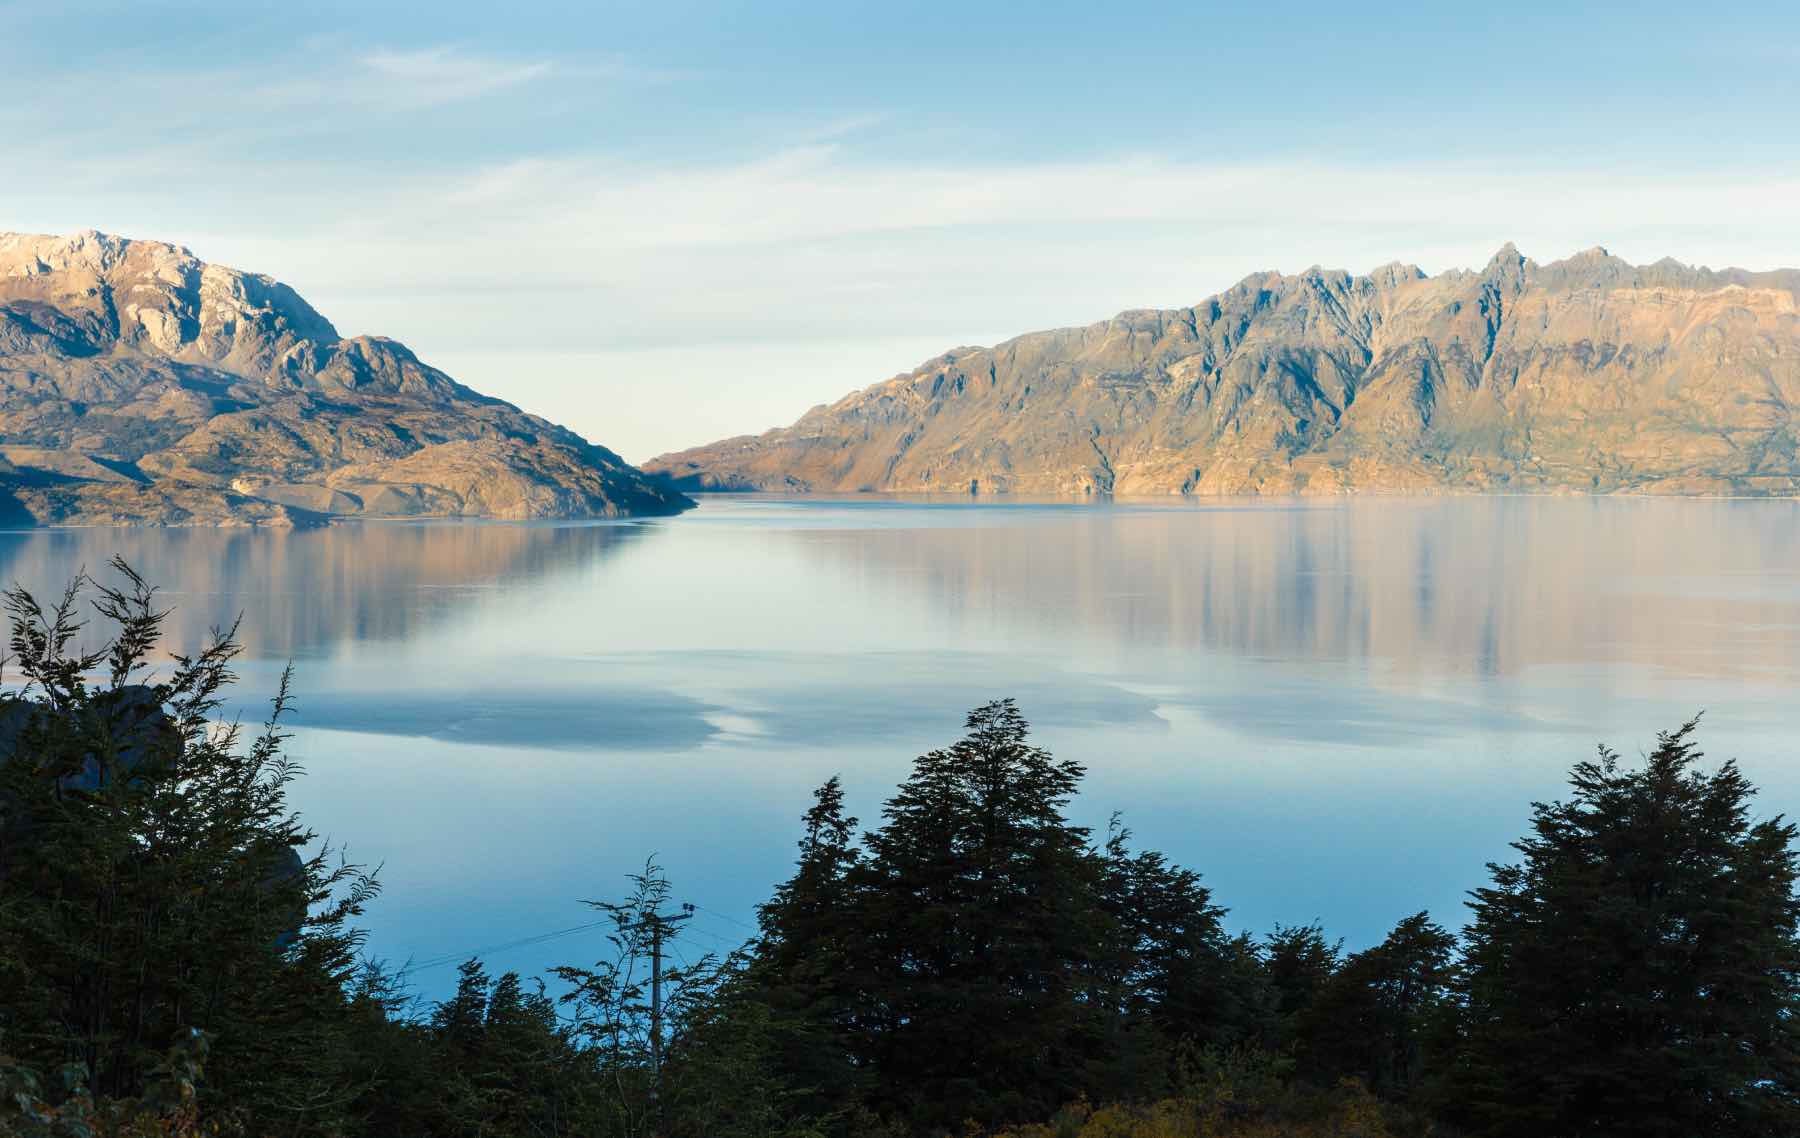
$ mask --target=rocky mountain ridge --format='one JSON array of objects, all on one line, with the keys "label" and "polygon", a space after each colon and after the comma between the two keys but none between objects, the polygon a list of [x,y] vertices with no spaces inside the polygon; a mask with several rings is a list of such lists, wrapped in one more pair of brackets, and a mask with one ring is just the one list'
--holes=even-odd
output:
[{"label": "rocky mountain ridge", "polygon": [[459,384],[392,339],[343,336],[292,289],[270,278],[201,262],[183,247],[89,231],[61,237],[0,233],[0,520],[8,524],[296,524],[336,517],[449,516],[524,519],[674,513],[692,503],[576,433]]},{"label": "rocky mountain ridge", "polygon": [[1358,276],[1314,267],[1298,274],[1259,273],[1188,309],[1130,311],[1089,326],[1027,334],[989,348],[956,348],[911,371],[810,411],[791,426],[658,457],[644,467],[685,489],[1070,494],[1336,494],[1350,492],[1545,491],[1800,495],[1800,272],[1696,269],[1668,259],[1638,267],[1597,248],[1542,266],[1507,244],[1480,271],[1454,270],[1434,276],[1397,262]]}]

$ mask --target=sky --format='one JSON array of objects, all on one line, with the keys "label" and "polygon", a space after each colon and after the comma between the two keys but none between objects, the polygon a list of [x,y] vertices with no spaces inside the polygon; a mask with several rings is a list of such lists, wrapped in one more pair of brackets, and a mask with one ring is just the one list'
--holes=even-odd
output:
[{"label": "sky", "polygon": [[1123,309],[1190,305],[1256,271],[1414,262],[1430,272],[1481,265],[1508,239],[1542,262],[1599,244],[1630,260],[1800,267],[1800,7],[1785,3],[1268,4],[717,2],[188,3],[0,0],[1,230],[62,233],[87,228],[184,244],[201,257],[289,282],[346,333],[391,335],[465,383],[568,425],[634,461],[733,434],[758,432],[960,344],[986,344],[1033,329],[1097,321]]}]

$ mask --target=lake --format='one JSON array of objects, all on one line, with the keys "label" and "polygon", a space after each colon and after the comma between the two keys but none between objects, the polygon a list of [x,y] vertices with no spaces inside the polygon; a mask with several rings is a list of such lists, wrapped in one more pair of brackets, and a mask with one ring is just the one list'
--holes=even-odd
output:
[{"label": "lake", "polygon": [[[675,948],[688,958],[742,939],[758,902],[788,871],[811,788],[841,773],[853,812],[870,819],[918,752],[956,740],[966,710],[993,697],[1014,696],[1046,746],[1090,771],[1074,815],[1098,827],[1118,810],[1140,840],[1201,871],[1236,929],[1318,921],[1357,948],[1420,908],[1460,925],[1462,896],[1525,827],[1530,800],[1558,796],[1566,768],[1604,741],[1631,757],[1702,708],[1708,755],[1739,758],[1769,813],[1800,810],[1800,505],[1788,502],[1501,498],[1024,503],[717,495],[675,520],[580,524],[372,523],[306,531],[67,530],[0,534],[0,577],[49,593],[82,566],[97,572],[117,553],[166,589],[172,648],[190,648],[242,612],[241,714],[255,720],[284,662],[297,666],[293,752],[308,771],[293,793],[311,825],[381,871],[386,893],[369,912],[370,950],[394,963],[429,961],[580,925],[653,853],[698,912]],[[600,932],[486,952],[491,971],[590,960],[603,950]],[[425,995],[440,995],[455,971],[446,963],[410,974]]]}]

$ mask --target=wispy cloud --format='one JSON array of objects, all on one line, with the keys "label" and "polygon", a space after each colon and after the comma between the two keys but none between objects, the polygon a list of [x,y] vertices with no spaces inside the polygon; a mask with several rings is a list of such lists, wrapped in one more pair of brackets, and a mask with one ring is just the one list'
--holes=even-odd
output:
[{"label": "wispy cloud", "polygon": [[[1067,163],[1001,163],[983,166],[868,163],[830,143],[783,149],[755,160],[707,165],[629,166],[601,159],[541,157],[498,164],[467,176],[439,201],[447,211],[479,203],[483,227],[542,226],[555,217],[557,232],[617,249],[750,246],[827,241],[878,234],[1047,226],[1070,238],[1091,227],[1176,225],[1272,232],[1267,255],[1279,258],[1297,230],[1413,231],[1404,247],[1449,230],[1476,228],[1505,237],[1564,231],[1588,233],[1586,244],[1644,230],[1681,231],[1706,223],[1755,228],[1772,239],[1800,233],[1800,171],[1651,174],[1610,169],[1562,170],[1552,175],[1518,166],[1451,163],[1379,166],[1288,161],[1228,164],[1140,156]],[[1770,253],[1800,258],[1791,243],[1771,247]]]},{"label": "wispy cloud", "polygon": [[[352,140],[383,120],[508,98],[540,86],[580,84],[582,98],[599,101],[622,85],[668,82],[674,75],[635,67],[623,59],[574,57],[542,58],[484,53],[456,44],[347,51],[340,40],[314,37],[271,59],[200,67],[156,63],[125,75],[74,70],[61,74],[56,83],[29,83],[0,108],[0,126],[57,156],[64,169],[101,147],[114,167],[123,169],[141,153],[179,150],[193,155],[210,150],[218,163],[246,162],[244,147],[261,141],[304,136]],[[121,101],[108,94],[125,82],[143,98]]]},{"label": "wispy cloud", "polygon": [[[95,226],[186,243],[202,257],[288,279],[347,331],[394,334],[434,361],[471,366],[458,377],[561,419],[634,457],[790,419],[806,406],[914,365],[935,350],[1038,328],[1101,319],[1125,307],[1189,305],[1259,269],[1297,270],[1313,263],[1360,272],[1396,257],[1432,270],[1479,265],[1507,238],[1543,261],[1599,243],[1639,262],[1660,257],[1761,268],[1800,263],[1800,177],[1795,170],[1536,169],[1516,161],[1363,165],[1296,159],[1228,164],[1148,154],[1061,162],[930,163],[875,160],[849,140],[788,147],[740,161],[539,152],[460,168],[323,160],[308,152],[250,165],[226,152],[163,153],[158,176],[146,176],[146,153],[99,152],[59,167],[58,178],[9,184],[6,228]],[[501,79],[443,79],[455,66],[415,63],[383,82],[467,91]]]},{"label": "wispy cloud", "polygon": [[548,61],[524,61],[476,55],[452,45],[409,50],[381,50],[362,55],[358,61],[366,72],[376,78],[379,94],[403,105],[430,106],[484,96],[538,80],[550,74],[554,65]]},{"label": "wispy cloud", "polygon": [[[254,81],[244,85],[245,98],[272,110],[351,108],[363,111],[412,112],[504,95],[517,89],[555,77],[560,69],[555,61],[482,54],[454,44],[414,48],[382,48],[346,58],[327,41],[308,45],[290,64],[288,77],[272,81]],[[236,76],[219,76],[229,83]]]}]

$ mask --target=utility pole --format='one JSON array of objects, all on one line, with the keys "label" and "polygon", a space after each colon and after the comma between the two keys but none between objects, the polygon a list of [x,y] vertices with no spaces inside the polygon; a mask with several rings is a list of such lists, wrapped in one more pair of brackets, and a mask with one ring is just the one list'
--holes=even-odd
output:
[{"label": "utility pole", "polygon": [[644,917],[641,926],[648,931],[651,945],[652,965],[650,1018],[651,1100],[655,1103],[658,1091],[662,1054],[663,1020],[662,997],[662,951],[663,939],[678,923],[693,918],[695,905],[684,903],[680,915],[667,915],[653,912]]}]

